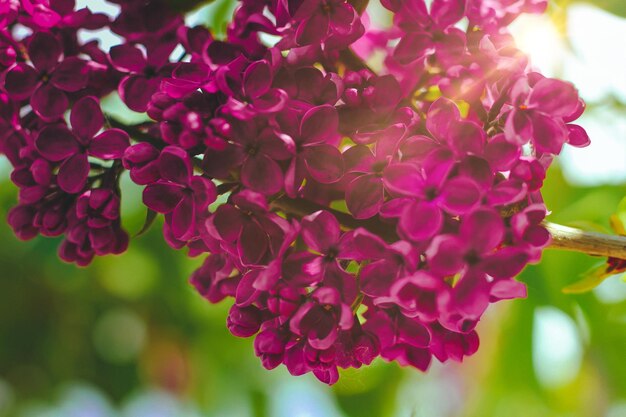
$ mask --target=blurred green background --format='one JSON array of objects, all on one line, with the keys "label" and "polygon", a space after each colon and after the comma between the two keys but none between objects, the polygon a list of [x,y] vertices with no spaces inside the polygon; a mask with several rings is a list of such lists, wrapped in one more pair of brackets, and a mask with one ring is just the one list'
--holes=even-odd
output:
[{"label": "blurred green background", "polygon": [[[329,389],[311,376],[292,377],[282,368],[266,372],[254,355],[251,340],[230,336],[225,324],[229,301],[211,306],[195,293],[186,280],[202,259],[191,259],[166,247],[158,227],[132,242],[130,250],[122,256],[98,259],[86,270],[62,263],[56,256],[57,240],[45,238],[19,243],[3,220],[0,224],[0,417],[249,417],[446,417],[450,416],[484,417],[622,417],[626,416],[626,285],[620,276],[611,277],[591,292],[580,295],[565,295],[562,288],[576,281],[601,260],[577,254],[546,250],[541,264],[527,268],[519,278],[528,284],[529,298],[493,305],[479,325],[481,350],[463,363],[434,364],[427,374],[378,361],[368,368],[343,372],[339,383]],[[585,150],[568,150],[550,172],[543,192],[554,222],[608,231],[608,220],[626,193],[626,55],[618,42],[626,37],[626,19],[626,1],[599,0],[588,3],[561,1],[551,5],[548,16],[523,18],[513,27],[521,45],[544,73],[574,81],[590,106],[582,121],[592,137],[593,145]],[[132,233],[139,231],[145,214],[140,207],[140,190],[125,179],[122,211],[127,229]],[[234,3],[221,0],[192,14],[191,23],[206,22],[221,29]],[[8,180],[8,163],[0,159],[0,214],[3,219],[16,200],[16,190]],[[100,1],[82,2],[93,8]]]}]

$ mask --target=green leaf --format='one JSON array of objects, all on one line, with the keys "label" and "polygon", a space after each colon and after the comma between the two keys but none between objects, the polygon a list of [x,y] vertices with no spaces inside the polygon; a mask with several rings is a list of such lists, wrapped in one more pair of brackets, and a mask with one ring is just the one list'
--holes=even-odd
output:
[{"label": "green leaf", "polygon": [[360,15],[364,12],[368,5],[369,1],[370,0],[348,0],[348,2],[352,5],[359,15]]},{"label": "green leaf", "polygon": [[603,9],[608,12],[621,17],[626,17],[626,2],[623,0],[594,0],[590,1],[588,0],[584,2]]},{"label": "green leaf", "polygon": [[583,275],[584,277],[580,280],[563,288],[561,292],[568,294],[579,294],[588,292],[592,290],[602,283],[607,278],[615,274],[614,272],[610,273],[607,272],[608,263],[603,263],[596,266]]},{"label": "green leaf", "polygon": [[139,237],[146,233],[151,227],[153,224],[158,214],[158,213],[150,209],[147,209],[146,218],[144,222],[144,224],[142,228],[135,236],[135,237]]}]

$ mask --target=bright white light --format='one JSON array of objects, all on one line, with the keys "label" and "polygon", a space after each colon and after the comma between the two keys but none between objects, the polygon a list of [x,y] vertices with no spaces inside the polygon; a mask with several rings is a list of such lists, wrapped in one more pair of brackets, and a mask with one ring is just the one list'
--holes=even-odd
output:
[{"label": "bright white light", "polygon": [[511,30],[518,48],[530,56],[532,67],[537,69],[547,76],[554,77],[560,72],[560,66],[566,54],[565,43],[558,31],[549,18],[545,15],[523,15],[511,25]]},{"label": "bright white light", "polygon": [[533,333],[533,366],[537,377],[541,384],[549,388],[554,388],[563,386],[572,381],[579,374],[582,358],[582,344],[574,321],[562,311],[552,307],[543,307],[537,309],[534,316]]}]

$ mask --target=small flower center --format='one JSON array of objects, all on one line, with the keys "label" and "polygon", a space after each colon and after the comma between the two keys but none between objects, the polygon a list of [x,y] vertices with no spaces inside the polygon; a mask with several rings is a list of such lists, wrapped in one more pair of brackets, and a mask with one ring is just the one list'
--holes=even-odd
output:
[{"label": "small flower center", "polygon": [[256,145],[250,144],[246,146],[245,152],[250,156],[254,156],[258,154],[259,149],[258,145]]},{"label": "small flower center", "polygon": [[438,192],[436,188],[434,187],[427,187],[424,191],[424,195],[426,199],[430,201],[434,200],[437,196]]},{"label": "small flower center", "polygon": [[371,170],[372,168],[372,172],[377,175],[380,176],[382,175],[383,171],[387,165],[387,162],[385,161],[378,161],[373,164]]},{"label": "small flower center", "polygon": [[324,258],[327,261],[334,261],[339,254],[339,252],[336,247],[332,247],[328,249],[326,254]]},{"label": "small flower center", "polygon": [[471,266],[476,264],[480,262],[480,257],[475,251],[471,250],[465,254],[464,259],[467,264]]}]

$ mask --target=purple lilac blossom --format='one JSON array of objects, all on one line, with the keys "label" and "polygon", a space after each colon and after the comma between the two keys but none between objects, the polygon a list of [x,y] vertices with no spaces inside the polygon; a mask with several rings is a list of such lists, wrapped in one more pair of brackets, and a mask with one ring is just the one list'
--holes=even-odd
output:
[{"label": "purple lilac blossom", "polygon": [[[391,28],[376,28],[369,20],[367,2],[338,0],[240,0],[224,37],[204,27],[186,27],[182,16],[161,0],[113,0],[121,12],[112,18],[76,7],[74,0],[14,0],[0,2],[0,150],[14,167],[10,179],[19,188],[18,202],[6,219],[19,239],[62,235],[59,258],[85,267],[96,256],[125,252],[130,236],[122,227],[120,179],[124,170],[143,191],[143,204],[154,214],[164,214],[163,237],[173,249],[189,248],[189,256],[205,256],[203,265],[191,276],[191,285],[212,304],[228,298],[233,303],[226,321],[229,330],[238,337],[255,337],[254,351],[268,370],[283,364],[293,375],[311,373],[328,385],[339,380],[339,368],[362,367],[378,357],[425,371],[434,359],[461,361],[478,350],[477,322],[492,302],[526,296],[526,287],[515,278],[528,263],[538,262],[551,237],[542,223],[548,212],[540,194],[547,169],[566,143],[580,148],[590,143],[584,128],[574,123],[585,107],[573,85],[535,72],[508,32],[507,26],[522,13],[542,13],[547,0],[432,0],[383,0],[382,5],[394,15]],[[129,126],[102,112],[101,99],[116,93],[130,110],[146,113],[147,121]],[[121,38],[120,44],[104,51],[97,41],[81,43],[78,30],[107,29]]]}]

